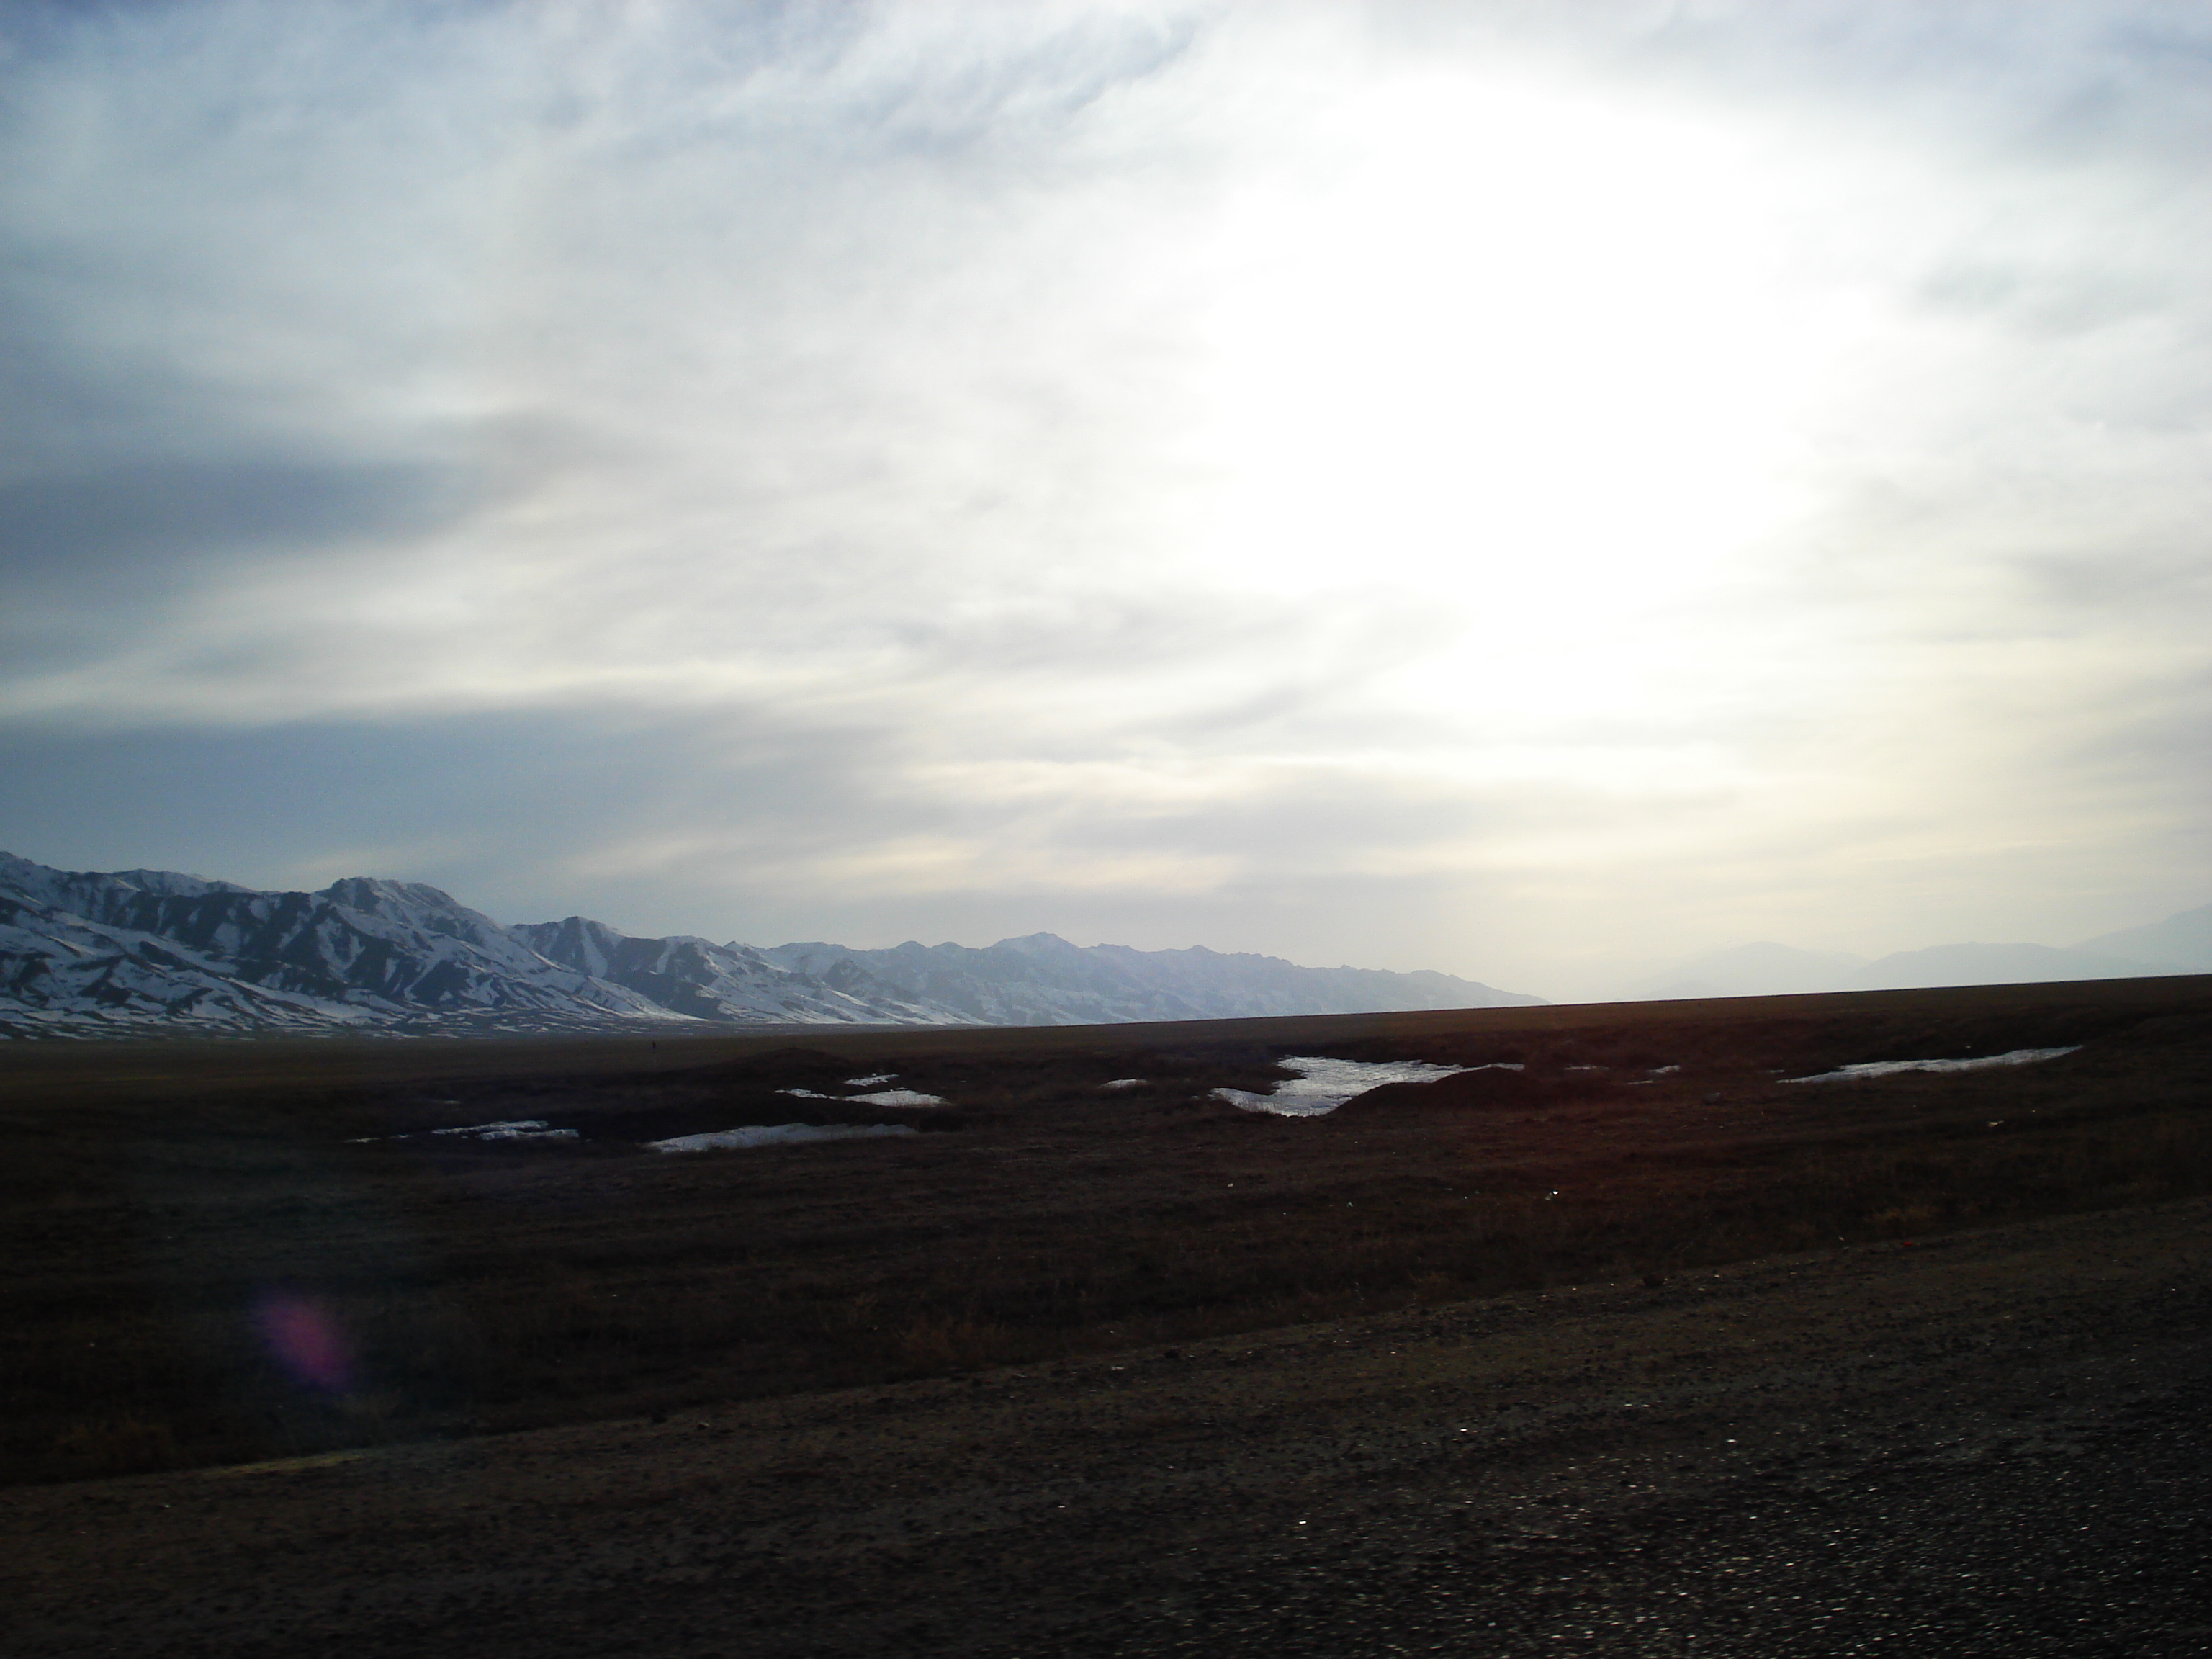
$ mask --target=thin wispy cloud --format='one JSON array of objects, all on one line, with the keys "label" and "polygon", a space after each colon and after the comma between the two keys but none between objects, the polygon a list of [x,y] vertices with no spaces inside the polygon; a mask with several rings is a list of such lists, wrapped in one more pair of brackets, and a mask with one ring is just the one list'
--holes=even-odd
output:
[{"label": "thin wispy cloud", "polygon": [[179,864],[263,884],[376,872],[448,883],[512,920],[583,909],[635,930],[895,940],[1029,930],[1448,970],[1559,994],[1593,985],[1619,961],[1768,936],[1872,951],[1965,937],[2070,938],[2202,902],[2211,333],[2206,131],[2212,27],[2184,5],[201,5],[11,13],[0,131],[0,540],[8,561],[0,708],[15,851],[66,865]]}]

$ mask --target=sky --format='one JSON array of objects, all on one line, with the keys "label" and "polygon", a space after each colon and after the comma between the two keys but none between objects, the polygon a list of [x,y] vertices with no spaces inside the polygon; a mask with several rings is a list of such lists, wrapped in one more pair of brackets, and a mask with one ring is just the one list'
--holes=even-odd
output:
[{"label": "sky", "polygon": [[1589,0],[1589,3],[582,3],[17,0],[0,21],[0,847],[65,868],[161,867],[289,889],[362,873],[435,883],[506,922],[587,914],[635,933],[873,945],[1029,933],[1452,973],[1555,998],[1599,994],[1658,962],[1757,939],[1870,955],[1970,939],[2067,944],[2211,898],[2212,9],[2159,0]]}]

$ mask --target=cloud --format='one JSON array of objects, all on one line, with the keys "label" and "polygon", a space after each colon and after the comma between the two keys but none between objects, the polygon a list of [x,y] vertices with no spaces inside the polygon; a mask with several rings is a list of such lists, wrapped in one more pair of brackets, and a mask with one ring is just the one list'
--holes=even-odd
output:
[{"label": "cloud", "polygon": [[233,561],[269,549],[313,552],[371,538],[416,535],[466,510],[458,480],[424,467],[240,459],[221,464],[151,463],[88,476],[40,477],[0,487],[0,537],[18,553],[10,575],[36,586],[60,586],[81,595],[86,584],[148,571],[167,581],[189,581],[193,563],[211,557]]},{"label": "cloud", "polygon": [[243,880],[378,865],[520,916],[601,905],[625,925],[729,933],[1130,928],[1132,943],[1195,943],[1443,967],[1502,982],[1766,935],[1875,951],[1941,941],[1917,930],[2070,938],[2198,902],[2206,507],[2205,27],[2187,6],[900,5],[363,7],[227,2],[182,8],[18,10],[0,29],[1,546],[8,602],[0,716],[27,786],[16,850],[71,863],[189,861]]}]

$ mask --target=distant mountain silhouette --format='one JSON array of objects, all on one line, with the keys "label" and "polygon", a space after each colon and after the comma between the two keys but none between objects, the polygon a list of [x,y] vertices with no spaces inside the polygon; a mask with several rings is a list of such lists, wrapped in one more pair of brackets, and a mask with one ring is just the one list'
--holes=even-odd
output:
[{"label": "distant mountain silhouette", "polygon": [[1848,953],[1808,951],[1770,941],[1731,947],[1685,959],[1626,988],[1632,1000],[1936,988],[1960,985],[2045,982],[2212,971],[2212,904],[2142,927],[2113,932],[2066,948],[2021,943],[1960,943],[1896,952],[1872,960]]},{"label": "distant mountain silhouette", "polygon": [[2081,942],[2074,948],[2174,966],[2195,972],[2212,972],[2212,903],[2177,914],[2160,922],[2117,931]]},{"label": "distant mountain silhouette", "polygon": [[1966,943],[1890,954],[1869,964],[1846,988],[1870,989],[1914,988],[1962,985],[2022,983],[2154,975],[2187,971],[2176,967],[2143,963],[2079,949],[2057,949],[2037,945]]}]

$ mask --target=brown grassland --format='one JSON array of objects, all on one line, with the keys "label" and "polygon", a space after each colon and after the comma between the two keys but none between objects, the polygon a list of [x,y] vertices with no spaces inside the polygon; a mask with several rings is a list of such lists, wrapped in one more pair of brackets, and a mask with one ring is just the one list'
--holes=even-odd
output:
[{"label": "brown grassland", "polygon": [[[2212,976],[2095,983],[1089,1028],[857,1030],[640,1038],[18,1044],[0,1056],[0,1480],[61,1480],[569,1422],[1079,1355],[1599,1279],[1653,1274],[1834,1243],[1913,1240],[1962,1227],[2212,1193]],[[1373,1092],[1321,1119],[1251,1115],[1211,1098],[1214,1086],[1268,1087],[1285,1054],[1525,1066]],[[644,1139],[748,1123],[907,1121],[920,1135],[680,1156],[645,1151]],[[1815,1085],[1782,1080],[1863,1060],[1965,1056],[2079,1043],[2078,1052],[2035,1066]],[[778,1093],[884,1070],[950,1106],[878,1111]],[[331,1337],[320,1382],[288,1370],[263,1338],[269,1308],[307,1308]],[[573,1141],[477,1143],[416,1132],[521,1117],[578,1128]]]}]

